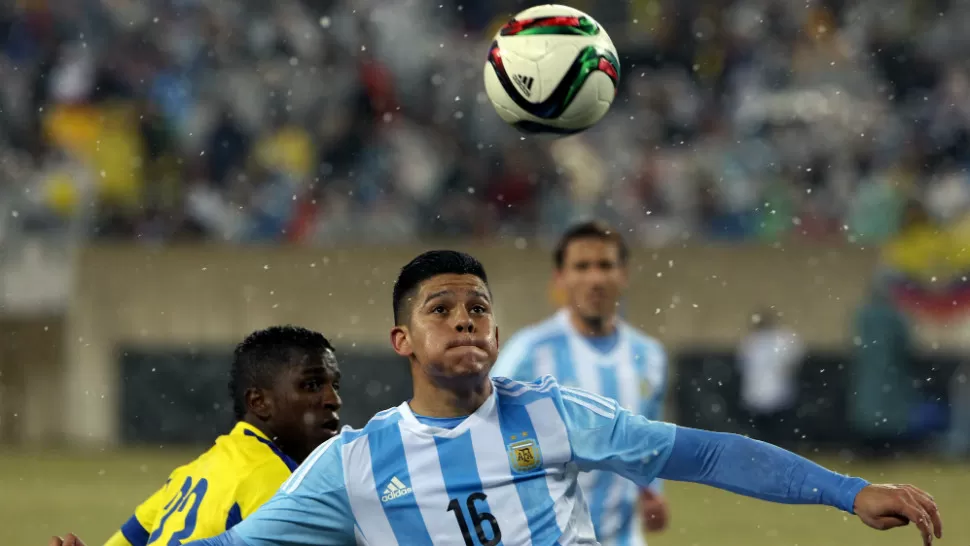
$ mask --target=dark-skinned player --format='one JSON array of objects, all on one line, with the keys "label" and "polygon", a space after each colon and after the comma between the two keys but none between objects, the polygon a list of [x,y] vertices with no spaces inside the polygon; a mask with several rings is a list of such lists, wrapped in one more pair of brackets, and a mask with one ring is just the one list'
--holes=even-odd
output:
[{"label": "dark-skinned player", "polygon": [[171,545],[216,535],[231,528],[267,501],[313,449],[336,434],[339,426],[339,370],[332,346],[321,333],[293,326],[275,326],[252,333],[235,348],[229,387],[237,422],[230,432],[217,438],[214,445],[196,459],[174,470],[164,485],[137,508],[132,517],[107,541],[106,546],[145,546],[149,544]]}]

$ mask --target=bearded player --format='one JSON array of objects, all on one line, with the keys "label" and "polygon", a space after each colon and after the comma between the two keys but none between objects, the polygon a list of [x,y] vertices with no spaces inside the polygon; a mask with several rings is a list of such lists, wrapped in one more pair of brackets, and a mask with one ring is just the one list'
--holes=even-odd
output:
[{"label": "bearded player", "polygon": [[[572,227],[560,239],[553,256],[555,268],[554,279],[556,288],[565,296],[566,304],[558,313],[543,322],[520,331],[504,345],[491,374],[528,382],[545,375],[553,375],[562,386],[576,387],[618,401],[623,408],[652,420],[661,420],[667,372],[665,352],[660,343],[618,318],[618,306],[627,284],[628,247],[617,231],[599,222],[585,222]],[[659,480],[642,489],[613,472],[601,471],[581,474],[579,480],[587,500],[598,540],[605,546],[643,544],[642,530],[659,531],[665,528],[667,511]]]}]

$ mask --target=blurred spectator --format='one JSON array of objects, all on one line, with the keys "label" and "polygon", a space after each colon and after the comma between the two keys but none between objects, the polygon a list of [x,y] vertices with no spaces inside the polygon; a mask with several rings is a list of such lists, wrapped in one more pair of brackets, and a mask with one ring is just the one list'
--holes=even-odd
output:
[{"label": "blurred spectator", "polygon": [[[578,215],[597,214],[635,234],[639,244],[657,246],[690,238],[775,241],[797,236],[824,240],[845,235],[864,243],[881,243],[897,233],[907,200],[922,200],[936,222],[958,221],[969,211],[970,72],[963,53],[970,44],[961,29],[970,19],[966,3],[942,2],[930,9],[912,0],[856,0],[803,4],[775,0],[588,2],[583,5],[610,31],[625,64],[621,88],[610,115],[586,134],[557,142],[521,137],[497,118],[483,95],[480,78],[485,46],[499,23],[525,6],[518,0],[442,4],[422,0],[369,2],[186,2],[178,0],[135,0],[127,2],[5,2],[0,9],[0,163],[32,164],[38,172],[64,160],[98,188],[69,209],[99,211],[94,236],[138,237],[140,226],[151,226],[152,240],[163,242],[176,234],[234,241],[377,242],[432,235],[547,236]],[[61,177],[58,202],[45,212],[57,218],[75,193]]]},{"label": "blurred spectator", "polygon": [[951,409],[951,420],[950,427],[945,444],[945,453],[950,456],[956,458],[970,457],[970,365],[965,364],[956,370],[951,380],[950,391]]},{"label": "blurred spectator", "polygon": [[869,300],[860,307],[856,318],[855,359],[849,371],[851,390],[848,402],[851,424],[874,456],[887,455],[902,444],[916,400],[916,393],[908,365],[913,355],[909,327],[906,319],[892,301],[886,283],[878,277],[872,284]]},{"label": "blurred spectator", "polygon": [[740,369],[742,406],[749,414],[757,437],[771,443],[783,446],[791,446],[797,437],[795,430],[795,405],[798,394],[798,376],[805,354],[805,348],[795,332],[779,322],[779,316],[773,308],[752,315],[753,329],[742,341],[738,350],[738,362]]}]

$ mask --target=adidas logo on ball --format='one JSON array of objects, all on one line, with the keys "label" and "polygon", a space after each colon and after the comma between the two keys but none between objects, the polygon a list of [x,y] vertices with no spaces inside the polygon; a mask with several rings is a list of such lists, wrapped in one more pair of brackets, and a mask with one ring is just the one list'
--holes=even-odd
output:
[{"label": "adidas logo on ball", "polygon": [[519,74],[514,75],[514,80],[518,86],[523,95],[528,98],[531,97],[531,91],[534,81],[533,77],[526,76]]}]

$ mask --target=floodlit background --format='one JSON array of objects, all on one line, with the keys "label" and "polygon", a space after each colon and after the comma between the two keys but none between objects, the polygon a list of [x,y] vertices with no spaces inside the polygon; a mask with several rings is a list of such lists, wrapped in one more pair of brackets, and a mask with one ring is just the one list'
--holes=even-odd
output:
[{"label": "floodlit background", "polygon": [[[666,343],[671,354],[670,419],[682,424],[745,433],[781,443],[839,469],[877,481],[913,482],[935,493],[946,519],[946,544],[969,544],[970,452],[970,252],[970,66],[970,3],[944,0],[683,0],[575,1],[608,29],[622,57],[622,88],[608,118],[585,134],[553,142],[521,137],[498,119],[483,96],[481,74],[487,44],[497,26],[532,3],[509,0],[0,0],[0,543],[17,546],[43,544],[49,534],[73,530],[98,545],[176,465],[191,458],[230,423],[225,384],[230,349],[250,330],[286,321],[320,329],[335,342],[344,370],[345,419],[356,425],[409,395],[407,369],[387,350],[391,284],[398,268],[420,250],[449,245],[479,255],[492,278],[505,336],[555,309],[555,295],[548,290],[549,243],[573,220],[595,215],[614,224],[635,248],[625,318]],[[650,545],[803,546],[917,544],[914,529],[881,535],[831,510],[768,505],[697,487],[673,484],[671,528]],[[751,412],[778,385],[769,370],[798,369],[786,425]],[[778,338],[799,349],[772,358]]]}]

